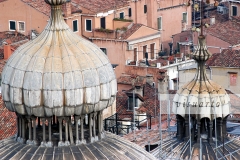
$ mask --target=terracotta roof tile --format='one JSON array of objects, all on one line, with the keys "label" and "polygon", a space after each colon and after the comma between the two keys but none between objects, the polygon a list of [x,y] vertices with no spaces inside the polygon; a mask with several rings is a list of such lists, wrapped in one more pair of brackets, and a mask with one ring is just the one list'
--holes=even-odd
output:
[{"label": "terracotta roof tile", "polygon": [[[40,12],[48,16],[50,16],[51,10],[50,5],[48,5],[48,4],[43,1],[45,0],[22,0],[23,2],[39,11]],[[82,12],[81,11],[80,6],[73,2],[75,1],[79,1],[77,0],[72,0],[71,3],[71,9],[72,13]],[[86,3],[89,1],[85,0]],[[63,5],[62,7],[64,7]]]},{"label": "terracotta roof tile", "polygon": [[94,13],[104,12],[118,8],[123,7],[128,5],[128,1],[130,0],[72,0],[71,2],[77,6],[79,5],[80,6],[89,10]]},{"label": "terracotta roof tile", "polygon": [[14,135],[15,134],[17,130],[16,123],[16,114],[13,112],[8,111],[6,107],[4,105],[2,100],[2,96],[0,94],[0,127],[1,125],[0,130],[0,140],[3,139],[7,138]]},{"label": "terracotta roof tile", "polygon": [[206,33],[209,34],[210,34],[226,42],[227,42],[232,45],[236,45],[240,44],[240,38],[239,40],[240,34],[240,21],[235,18],[235,19],[220,23],[217,23],[213,25],[208,28],[205,29]]},{"label": "terracotta roof tile", "polygon": [[134,81],[135,86],[142,86],[144,82],[144,78],[138,75],[133,75],[133,74],[131,75],[124,75],[119,77],[117,81],[118,83],[123,84],[127,84],[132,85]]},{"label": "terracotta roof tile", "polygon": [[128,38],[142,26],[144,25],[140,24],[134,24],[130,27],[132,28],[129,28],[126,32],[121,35],[121,39],[127,39]]},{"label": "terracotta roof tile", "polygon": [[216,53],[212,55],[212,56],[206,63],[207,66],[214,66],[231,67],[240,67],[240,50],[234,50],[226,49],[224,50],[220,53]]}]

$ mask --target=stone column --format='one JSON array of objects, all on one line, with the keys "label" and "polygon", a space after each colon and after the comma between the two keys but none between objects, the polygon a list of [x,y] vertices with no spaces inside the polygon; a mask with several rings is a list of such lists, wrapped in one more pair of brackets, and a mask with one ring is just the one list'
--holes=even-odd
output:
[{"label": "stone column", "polygon": [[37,128],[36,123],[36,117],[34,116],[30,119],[32,119],[33,125],[33,144],[36,145],[37,145],[36,132],[36,126]]},{"label": "stone column", "polygon": [[79,139],[79,132],[78,121],[80,118],[80,116],[76,116],[74,117],[75,125],[76,133],[75,131],[76,137],[76,142],[75,140],[76,145],[80,145],[81,143]]},{"label": "stone column", "polygon": [[86,140],[84,138],[84,123],[85,117],[86,116],[82,115],[79,117],[81,118],[80,121],[81,127],[80,125],[81,129],[81,135],[80,139],[81,143],[86,144]]},{"label": "stone column", "polygon": [[222,140],[222,121],[223,123],[222,119],[217,119],[217,138],[220,140]]},{"label": "stone column", "polygon": [[45,147],[46,145],[46,123],[45,125],[46,119],[45,118],[41,118],[42,123],[43,137],[41,144],[42,147]]},{"label": "stone column", "polygon": [[21,127],[22,131],[22,138],[21,142],[24,143],[26,142],[26,125],[25,118],[26,117],[22,116],[22,122],[21,120],[22,124],[22,129]]},{"label": "stone column", "polygon": [[[52,125],[52,116],[51,118],[47,118],[48,122],[48,135],[49,133],[48,138],[47,147],[52,147],[53,146],[52,137],[51,131]],[[54,120],[54,115],[53,118]]]},{"label": "stone column", "polygon": [[29,134],[28,139],[26,143],[30,145],[32,145],[32,122],[30,117],[29,116],[27,117],[28,123],[28,128]]},{"label": "stone column", "polygon": [[185,118],[185,140],[188,140],[189,138],[189,119],[187,115]]},{"label": "stone column", "polygon": [[68,130],[69,118],[65,118],[65,146],[69,146],[70,145],[68,133]]},{"label": "stone column", "polygon": [[59,146],[64,146],[63,140],[62,137],[63,133],[62,135],[62,125],[63,117],[56,117],[58,118],[59,128],[59,139],[58,146],[61,147]]},{"label": "stone column", "polygon": [[208,133],[208,142],[211,143],[213,142],[212,136],[213,126],[212,121],[211,119],[208,123],[208,127],[209,125],[208,130],[209,130]]},{"label": "stone column", "polygon": [[93,131],[92,129],[93,127],[93,116],[94,118],[93,113],[92,113],[88,115],[89,119],[88,123],[89,125],[89,141],[90,143],[94,142],[94,137],[92,136],[93,134],[92,135]]}]

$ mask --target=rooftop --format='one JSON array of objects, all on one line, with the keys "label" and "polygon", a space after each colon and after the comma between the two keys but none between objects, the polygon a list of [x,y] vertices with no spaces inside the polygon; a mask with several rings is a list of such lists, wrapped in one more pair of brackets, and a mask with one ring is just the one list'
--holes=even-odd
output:
[{"label": "rooftop", "polygon": [[216,53],[212,55],[212,56],[206,63],[207,66],[213,66],[230,67],[240,67],[240,50],[233,50],[229,49],[225,49],[220,53]]},{"label": "rooftop", "polygon": [[205,30],[207,34],[210,34],[228,43],[233,46],[235,45],[239,45],[240,43],[240,38],[239,40],[240,34],[240,24],[238,18],[233,18],[233,20],[230,20],[212,25],[208,28]]},{"label": "rooftop", "polygon": [[129,2],[129,0],[72,0],[71,3],[75,5],[73,6],[80,6],[84,8],[89,10],[94,13],[105,12],[118,8],[127,6]]}]

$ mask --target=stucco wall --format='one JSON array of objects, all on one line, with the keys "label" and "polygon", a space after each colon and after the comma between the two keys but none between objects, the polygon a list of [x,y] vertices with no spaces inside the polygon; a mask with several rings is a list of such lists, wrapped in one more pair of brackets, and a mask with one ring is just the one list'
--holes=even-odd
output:
[{"label": "stucco wall", "polygon": [[[211,77],[211,73],[209,69],[207,69],[207,75],[209,79],[212,77],[212,80],[224,88],[230,90],[234,93],[236,94],[240,94],[240,68],[229,68],[215,67],[211,67],[212,71],[212,75]],[[179,87],[180,87],[188,82],[193,79],[196,73],[196,69],[192,69],[190,70],[183,70],[179,72]],[[236,72],[237,74],[237,82],[236,86],[231,86],[230,83],[230,74],[227,72]]]},{"label": "stucco wall", "polygon": [[[49,18],[48,16],[42,13],[31,7],[19,0],[9,0],[0,3],[0,31],[8,31],[9,29],[9,20],[13,20],[16,21],[16,25],[19,20],[20,21],[25,22],[25,32],[21,32],[25,35],[29,35],[30,31],[33,29],[40,33],[45,27]],[[15,26],[17,26],[17,31],[18,29],[18,25]]]}]

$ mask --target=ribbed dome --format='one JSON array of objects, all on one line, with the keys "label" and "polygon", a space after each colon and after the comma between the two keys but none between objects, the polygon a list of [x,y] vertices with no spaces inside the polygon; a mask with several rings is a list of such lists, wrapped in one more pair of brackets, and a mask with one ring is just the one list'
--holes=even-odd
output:
[{"label": "ribbed dome", "polygon": [[205,36],[199,36],[199,45],[196,50],[193,54],[193,58],[198,62],[198,67],[197,72],[193,80],[188,83],[179,89],[173,100],[173,112],[184,117],[188,114],[199,115],[200,119],[205,117],[211,119],[209,120],[219,117],[223,117],[227,116],[230,112],[230,99],[224,88],[223,88],[214,82],[208,79],[206,74],[205,63],[211,55],[207,48],[205,44]]},{"label": "ribbed dome", "polygon": [[2,73],[2,93],[5,104],[8,109],[22,115],[32,115],[40,117],[51,116],[55,115],[59,116],[82,115],[100,111],[111,105],[114,101],[117,87],[114,71],[106,55],[94,44],[80,37],[73,33],[63,19],[60,4],[65,3],[66,0],[45,0],[52,8],[51,17],[49,22],[44,31],[35,39],[18,48],[9,59]]}]

